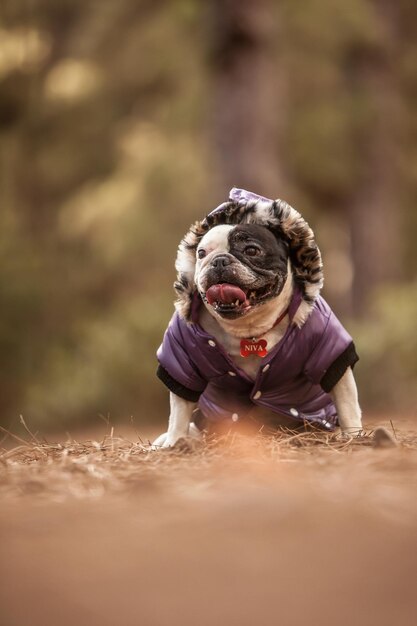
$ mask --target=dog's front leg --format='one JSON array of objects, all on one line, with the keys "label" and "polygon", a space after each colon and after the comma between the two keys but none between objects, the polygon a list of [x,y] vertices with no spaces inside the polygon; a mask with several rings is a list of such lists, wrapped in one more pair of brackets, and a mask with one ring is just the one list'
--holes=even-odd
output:
[{"label": "dog's front leg", "polygon": [[168,428],[162,447],[171,447],[181,438],[189,436],[189,429],[192,417],[192,413],[196,406],[196,403],[184,399],[171,392],[170,393],[170,412]]},{"label": "dog's front leg", "polygon": [[353,374],[352,369],[349,367],[337,384],[332,389],[331,394],[337,408],[340,426],[343,433],[350,436],[354,436],[360,434],[362,427],[362,420],[361,411],[358,400],[358,395],[356,383]]}]

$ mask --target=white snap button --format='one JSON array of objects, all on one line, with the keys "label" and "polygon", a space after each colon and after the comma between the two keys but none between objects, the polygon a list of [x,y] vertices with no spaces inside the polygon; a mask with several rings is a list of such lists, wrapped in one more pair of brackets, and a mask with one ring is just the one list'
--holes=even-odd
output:
[{"label": "white snap button", "polygon": [[236,375],[236,373],[232,371],[228,371],[228,374],[233,377],[237,376]]},{"label": "white snap button", "polygon": [[270,367],[270,364],[266,364],[262,369],[262,372],[266,372]]},{"label": "white snap button", "polygon": [[260,398],[262,394],[261,391],[257,391],[254,395],[254,397],[253,395],[254,399],[258,399]]},{"label": "white snap button", "polygon": [[294,408],[290,408],[290,413],[295,417],[297,417],[299,414],[298,410]]},{"label": "white snap button", "polygon": [[239,418],[238,414],[236,413],[235,412],[232,416],[232,420],[233,422],[237,422]]},{"label": "white snap button", "polygon": [[215,347],[216,345],[216,343],[212,340],[208,340],[208,344],[212,347]]}]

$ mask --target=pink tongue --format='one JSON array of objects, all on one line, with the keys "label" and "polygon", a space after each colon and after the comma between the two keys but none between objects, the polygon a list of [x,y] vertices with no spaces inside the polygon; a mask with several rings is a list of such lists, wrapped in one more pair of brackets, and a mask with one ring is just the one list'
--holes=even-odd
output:
[{"label": "pink tongue", "polygon": [[209,303],[212,304],[217,301],[226,304],[230,304],[238,300],[241,302],[245,302],[246,298],[246,294],[240,288],[235,285],[225,283],[221,284],[212,285],[206,292],[206,297]]}]

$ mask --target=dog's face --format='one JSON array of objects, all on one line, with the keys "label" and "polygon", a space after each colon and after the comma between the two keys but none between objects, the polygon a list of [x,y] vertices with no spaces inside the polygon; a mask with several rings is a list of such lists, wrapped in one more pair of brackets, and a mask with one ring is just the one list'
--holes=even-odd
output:
[{"label": "dog's face", "polygon": [[246,225],[221,225],[214,227],[205,234],[198,245],[195,276],[195,283],[206,305],[223,318],[236,319],[269,301],[280,293],[286,281],[288,268],[288,244],[275,236],[268,228],[260,225],[250,224]]}]

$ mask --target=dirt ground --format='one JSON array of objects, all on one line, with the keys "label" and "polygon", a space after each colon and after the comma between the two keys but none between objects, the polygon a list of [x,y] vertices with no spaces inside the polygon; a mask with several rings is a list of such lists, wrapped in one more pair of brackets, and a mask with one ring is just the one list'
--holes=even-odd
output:
[{"label": "dirt ground", "polygon": [[[134,626],[210,626],[299,625],[342,626],[409,626],[417,624],[417,418],[394,419],[394,433],[388,420],[366,423],[367,437],[346,443],[324,434],[243,437],[229,436],[191,452],[152,452],[133,434],[123,438],[118,431],[84,441],[65,438],[47,443],[28,437],[28,443],[15,441],[16,447],[4,446],[0,453],[0,626]],[[374,446],[371,430],[382,424],[396,436],[396,447]]]}]

